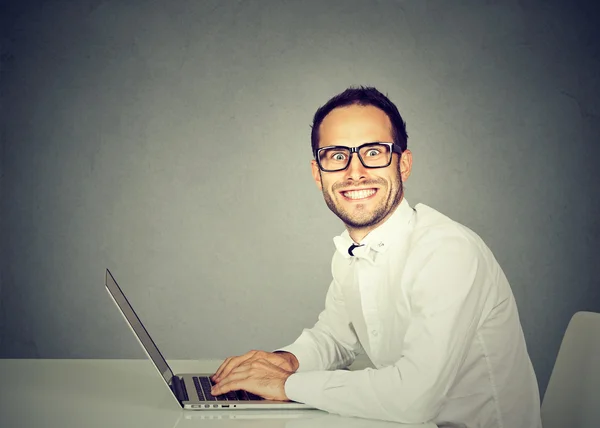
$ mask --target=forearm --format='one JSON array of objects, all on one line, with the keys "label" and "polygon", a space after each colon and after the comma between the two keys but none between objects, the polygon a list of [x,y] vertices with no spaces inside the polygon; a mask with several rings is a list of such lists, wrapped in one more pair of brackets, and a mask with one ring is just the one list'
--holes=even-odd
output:
[{"label": "forearm", "polygon": [[403,379],[396,367],[392,366],[378,370],[368,369],[357,371],[317,371],[292,374],[287,380],[285,386],[285,393],[291,400],[301,402],[332,413],[348,416],[391,421],[408,424],[428,422],[435,418],[439,410],[440,401],[437,389],[422,387],[417,383],[411,384]]},{"label": "forearm", "polygon": [[311,329],[305,329],[298,339],[290,345],[279,349],[277,351],[287,352],[293,355],[298,365],[295,370],[302,372],[320,370],[333,370],[349,366],[354,361],[357,351],[360,346],[357,341],[344,341],[336,338],[331,334],[325,330],[318,324]]}]

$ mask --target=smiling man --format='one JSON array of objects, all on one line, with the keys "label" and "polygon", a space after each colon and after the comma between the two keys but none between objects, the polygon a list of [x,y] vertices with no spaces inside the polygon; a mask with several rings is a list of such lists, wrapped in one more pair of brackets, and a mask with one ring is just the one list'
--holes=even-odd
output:
[{"label": "smiling man", "polygon": [[[305,330],[294,343],[275,352],[253,351],[225,360],[214,375],[213,395],[243,389],[270,399],[299,401],[337,414],[409,423],[434,422],[440,425],[492,428],[541,428],[539,394],[536,378],[528,354],[514,298],[509,283],[490,250],[474,232],[422,203],[412,208],[404,197],[403,183],[410,176],[413,154],[408,150],[405,124],[395,105],[375,88],[362,87],[349,89],[329,100],[314,116],[311,138],[313,152],[312,175],[328,206],[345,224],[346,230],[334,239],[336,249],[332,262],[333,279],[328,291],[324,309],[314,327]],[[355,371],[343,370],[361,353],[366,353],[376,368]]]}]

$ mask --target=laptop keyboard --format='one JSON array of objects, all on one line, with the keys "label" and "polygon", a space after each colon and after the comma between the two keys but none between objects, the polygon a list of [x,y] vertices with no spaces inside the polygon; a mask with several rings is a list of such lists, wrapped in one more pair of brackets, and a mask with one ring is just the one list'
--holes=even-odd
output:
[{"label": "laptop keyboard", "polygon": [[263,398],[252,393],[240,390],[236,391],[231,391],[225,394],[213,396],[210,391],[214,382],[207,376],[200,377],[194,376],[193,379],[198,396],[201,401],[240,401],[263,400]]}]

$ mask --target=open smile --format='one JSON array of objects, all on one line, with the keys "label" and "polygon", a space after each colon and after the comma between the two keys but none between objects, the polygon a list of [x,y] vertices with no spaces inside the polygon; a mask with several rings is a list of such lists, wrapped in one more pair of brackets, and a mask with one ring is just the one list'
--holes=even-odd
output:
[{"label": "open smile", "polygon": [[377,193],[377,189],[373,188],[364,189],[352,190],[341,191],[340,194],[347,200],[355,201],[358,200],[364,200],[368,199],[372,197]]}]

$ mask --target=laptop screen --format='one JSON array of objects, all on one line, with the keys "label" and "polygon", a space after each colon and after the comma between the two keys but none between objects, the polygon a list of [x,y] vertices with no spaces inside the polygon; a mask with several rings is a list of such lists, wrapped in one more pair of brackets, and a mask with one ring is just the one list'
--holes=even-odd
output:
[{"label": "laptop screen", "polygon": [[166,361],[145,328],[112,275],[107,268],[105,284],[107,289],[111,295],[145,350],[149,357],[152,361],[167,383],[171,385],[173,373]]}]

